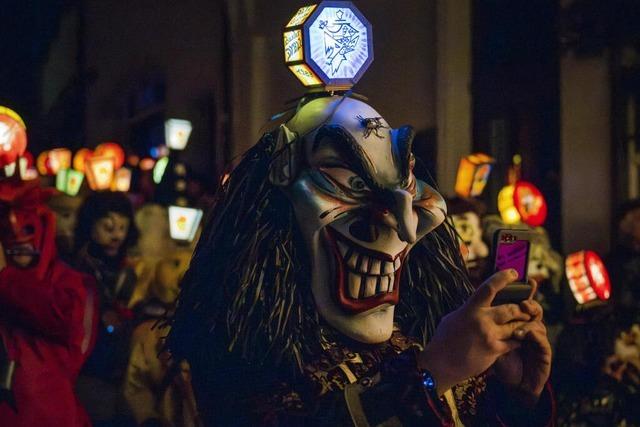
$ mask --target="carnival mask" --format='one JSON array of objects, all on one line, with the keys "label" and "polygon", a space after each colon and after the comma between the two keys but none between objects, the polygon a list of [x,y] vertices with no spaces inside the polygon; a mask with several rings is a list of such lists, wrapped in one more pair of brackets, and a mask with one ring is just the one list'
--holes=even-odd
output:
[{"label": "carnival mask", "polygon": [[319,313],[329,324],[346,335],[361,342],[374,343],[385,341],[390,337],[393,327],[394,307],[399,301],[400,280],[405,259],[415,243],[443,222],[447,212],[444,200],[433,188],[413,175],[414,160],[411,150],[413,131],[408,127],[394,129],[370,106],[354,98],[332,96],[316,99],[305,104],[289,122],[280,128],[276,154],[271,165],[271,181],[282,188],[291,202],[311,260],[311,284],[313,296]]},{"label": "carnival mask", "polygon": [[466,248],[467,252],[465,259],[468,268],[471,269],[475,267],[479,260],[487,257],[489,252],[488,248],[482,239],[482,230],[479,216],[474,212],[470,211],[452,216],[453,223],[455,228]]},{"label": "carnival mask", "polygon": [[117,256],[128,234],[130,225],[130,221],[128,217],[122,214],[115,212],[108,212],[107,215],[96,220],[92,228],[91,237],[94,243],[100,246],[105,254],[110,257]]}]

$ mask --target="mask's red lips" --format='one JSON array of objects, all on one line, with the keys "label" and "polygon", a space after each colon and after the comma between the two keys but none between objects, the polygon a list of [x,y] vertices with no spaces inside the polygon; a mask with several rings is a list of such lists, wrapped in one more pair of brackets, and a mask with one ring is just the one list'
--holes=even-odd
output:
[{"label": "mask's red lips", "polygon": [[335,296],[337,301],[345,310],[355,313],[361,313],[384,304],[396,305],[399,301],[399,286],[406,250],[394,257],[388,254],[366,248],[345,237],[331,227],[327,227],[327,241],[334,256],[336,267],[336,281]]}]

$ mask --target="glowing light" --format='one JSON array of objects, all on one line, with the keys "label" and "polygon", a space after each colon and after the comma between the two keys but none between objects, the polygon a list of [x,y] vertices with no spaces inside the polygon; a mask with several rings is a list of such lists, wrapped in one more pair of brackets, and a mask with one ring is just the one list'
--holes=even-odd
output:
[{"label": "glowing light", "polygon": [[184,241],[192,241],[196,233],[203,214],[202,210],[193,208],[174,206],[170,206],[168,211],[170,227],[170,234],[173,239]]},{"label": "glowing light", "polygon": [[125,153],[122,147],[118,144],[114,142],[105,142],[100,144],[95,148],[94,155],[98,157],[110,157],[114,159],[116,169],[120,168],[124,165],[125,157]]},{"label": "glowing light", "polygon": [[177,150],[183,150],[187,144],[192,130],[192,126],[191,122],[187,120],[177,119],[173,118],[165,121],[165,143],[170,149]]},{"label": "glowing light", "polygon": [[73,158],[72,164],[74,169],[81,172],[85,173],[85,165],[86,159],[92,156],[93,154],[92,150],[85,148],[80,148],[76,153]]},{"label": "glowing light", "polygon": [[324,87],[328,90],[343,90],[352,87],[361,77],[373,61],[372,26],[351,2],[322,1],[319,5],[307,6],[299,9],[286,26],[283,36],[285,62],[289,68],[306,87]]},{"label": "glowing light", "polygon": [[148,171],[153,169],[155,164],[155,160],[150,158],[143,158],[139,163],[139,168],[143,171]]},{"label": "glowing light", "polygon": [[514,185],[505,186],[498,194],[498,209],[501,215],[503,221],[507,224],[517,224],[521,221],[533,227],[542,225],[546,219],[547,213],[547,207],[546,202],[542,194],[533,184],[523,181],[519,181]]},{"label": "glowing light", "polygon": [[58,170],[67,169],[71,167],[72,154],[70,150],[65,148],[56,148],[48,152],[48,156],[46,164],[48,174],[53,175],[57,174]]},{"label": "glowing light", "polygon": [[27,146],[27,142],[26,127],[21,117],[14,111],[6,107],[0,106],[0,166],[5,166],[16,161],[18,157],[22,155],[25,151]]},{"label": "glowing light", "polygon": [[115,173],[115,177],[113,181],[112,188],[115,191],[124,192],[128,192],[130,189],[132,174],[131,170],[127,168],[119,168]]},{"label": "glowing light", "polygon": [[494,158],[482,153],[476,153],[465,157],[460,160],[455,186],[455,191],[458,196],[463,197],[476,197],[481,195],[488,181],[489,175],[492,169],[492,165],[494,162]]},{"label": "glowing light", "polygon": [[565,260],[566,274],[570,288],[575,299],[580,304],[584,304],[598,299],[605,301],[610,298],[611,290],[611,282],[607,270],[599,256],[595,252],[589,251],[581,251],[569,255]]},{"label": "glowing light", "polygon": [[110,189],[115,173],[115,161],[113,157],[102,156],[104,157],[92,156],[91,158],[87,159],[85,164],[86,168],[86,176],[90,188],[95,191],[106,190]]},{"label": "glowing light", "polygon": [[158,160],[153,168],[153,179],[154,183],[159,184],[161,182],[169,162],[169,158],[168,157],[164,157]]},{"label": "glowing light", "polygon": [[56,178],[56,189],[70,196],[76,196],[80,189],[84,179],[84,175],[82,172],[72,169],[62,169],[57,172]]}]

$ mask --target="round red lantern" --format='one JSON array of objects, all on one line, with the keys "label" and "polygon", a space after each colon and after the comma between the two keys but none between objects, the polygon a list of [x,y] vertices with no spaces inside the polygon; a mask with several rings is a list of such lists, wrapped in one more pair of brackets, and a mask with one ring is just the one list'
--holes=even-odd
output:
[{"label": "round red lantern", "polygon": [[125,153],[122,147],[118,144],[114,142],[106,142],[97,146],[93,154],[98,157],[109,157],[114,159],[116,169],[120,168],[124,165],[125,159]]},{"label": "round red lantern", "polygon": [[26,149],[27,144],[26,127],[21,117],[14,111],[6,107],[0,106],[0,167],[3,167],[14,162],[23,154]]},{"label": "round red lantern", "polygon": [[576,301],[580,304],[588,303],[597,299],[604,301],[610,299],[611,287],[611,282],[607,270],[599,256],[594,251],[581,251],[569,255],[565,261],[566,273],[570,288]]},{"label": "round red lantern", "polygon": [[93,154],[92,150],[85,148],[80,148],[76,153],[73,158],[73,168],[80,172],[85,172],[85,165],[86,159],[92,156]]}]

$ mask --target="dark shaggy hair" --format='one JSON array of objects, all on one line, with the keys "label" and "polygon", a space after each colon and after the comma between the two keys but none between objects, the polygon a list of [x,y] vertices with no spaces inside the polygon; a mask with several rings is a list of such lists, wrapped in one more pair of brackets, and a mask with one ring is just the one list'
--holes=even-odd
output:
[{"label": "dark shaggy hair", "polygon": [[101,218],[105,217],[110,212],[114,212],[127,217],[130,221],[129,231],[121,248],[120,255],[124,255],[125,251],[136,244],[139,236],[139,231],[135,224],[133,207],[130,201],[124,193],[118,192],[94,192],[87,197],[83,202],[78,211],[76,224],[74,234],[74,253],[80,251],[91,239],[91,234],[94,224]]},{"label": "dark shaggy hair", "polygon": [[[270,162],[274,154],[275,134],[267,133],[244,157],[221,188],[196,248],[190,267],[184,278],[175,316],[170,321],[172,328],[167,340],[167,346],[176,360],[187,359],[200,370],[193,375],[219,389],[222,384],[201,378],[216,371],[224,359],[242,360],[259,365],[286,366],[300,369],[306,357],[318,350],[320,323],[312,297],[310,268],[305,248],[298,230],[292,207],[281,190],[271,184],[268,178]],[[451,223],[447,221],[416,244],[408,256],[401,281],[401,294],[395,317],[403,332],[427,342],[442,317],[463,303],[472,290]]]}]

